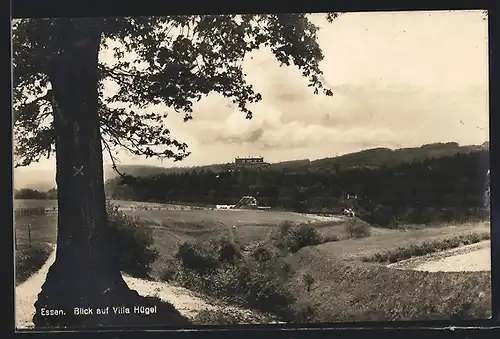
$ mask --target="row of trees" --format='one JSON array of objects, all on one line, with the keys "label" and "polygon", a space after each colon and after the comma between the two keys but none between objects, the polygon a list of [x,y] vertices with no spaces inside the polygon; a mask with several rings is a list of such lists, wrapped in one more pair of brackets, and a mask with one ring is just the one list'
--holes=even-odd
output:
[{"label": "row of trees", "polygon": [[[234,171],[216,172],[205,170],[141,177],[115,179],[107,183],[108,194],[115,199],[167,202],[171,201],[210,204],[234,204],[244,195],[251,195],[256,197],[261,205],[301,212],[326,212],[346,207],[352,207],[361,214],[372,213],[377,210],[392,217],[387,220],[374,223],[389,224],[395,219],[402,218],[407,221],[423,210],[453,210],[453,216],[469,214],[471,209],[479,210],[484,207],[484,194],[486,186],[486,174],[488,166],[488,151],[477,151],[468,153],[402,164],[389,168],[373,168],[361,167],[342,170],[333,170],[327,167],[320,169],[309,170],[304,168],[275,170],[271,169],[242,169]],[[356,198],[346,199],[348,195]]]},{"label": "row of trees", "polygon": [[50,200],[57,199],[57,189],[53,188],[47,191],[39,191],[34,189],[22,188],[24,189],[16,190],[14,192],[14,198],[17,199],[27,199]]}]

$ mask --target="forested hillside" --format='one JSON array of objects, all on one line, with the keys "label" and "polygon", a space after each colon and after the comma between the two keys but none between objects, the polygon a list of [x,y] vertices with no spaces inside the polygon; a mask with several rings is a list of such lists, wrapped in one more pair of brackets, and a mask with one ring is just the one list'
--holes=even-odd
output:
[{"label": "forested hillside", "polygon": [[234,204],[244,195],[256,196],[260,205],[302,212],[333,212],[344,207],[353,207],[360,217],[372,223],[386,226],[404,223],[427,223],[433,221],[479,218],[484,216],[484,202],[485,176],[489,162],[488,145],[460,147],[456,143],[427,145],[419,148],[394,150],[376,149],[350,154],[335,158],[317,160],[307,163],[301,162],[273,165],[266,168],[217,171],[201,168],[152,176],[116,178],[107,182],[108,196],[117,199],[146,201],[181,202],[212,204]]},{"label": "forested hillside", "polygon": [[[461,146],[457,143],[451,142],[449,143],[435,143],[412,148],[402,148],[394,150],[387,148],[379,148],[369,149],[336,157],[320,159],[311,161],[306,159],[287,161],[271,164],[271,169],[297,169],[301,168],[312,169],[317,169],[334,168],[338,169],[359,166],[389,167],[408,162],[420,161],[431,158],[436,158],[446,156],[452,156],[456,154],[466,154],[473,151],[486,150],[490,149],[488,141],[481,145],[473,145]],[[134,177],[142,176],[152,176],[162,174],[180,173],[204,170],[210,170],[216,172],[224,171],[227,167],[226,164],[215,164],[213,165],[191,167],[174,167],[168,168],[162,167],[135,165],[123,165],[117,166],[121,172]],[[110,179],[117,177],[117,173],[110,168],[106,168],[106,177]]]}]

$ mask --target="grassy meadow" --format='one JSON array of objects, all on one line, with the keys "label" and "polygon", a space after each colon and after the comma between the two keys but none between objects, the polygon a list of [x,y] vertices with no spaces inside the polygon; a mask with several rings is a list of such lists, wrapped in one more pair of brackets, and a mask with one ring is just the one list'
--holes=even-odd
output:
[{"label": "grassy meadow", "polygon": [[[180,210],[163,205],[132,202],[114,202],[141,227],[150,229],[157,258],[150,266],[150,278],[185,287],[214,298],[222,299],[226,302],[272,314],[287,322],[312,322],[455,319],[486,318],[491,314],[491,293],[490,272],[439,272],[435,273],[387,268],[385,261],[371,258],[381,258],[390,254],[402,260],[409,256],[426,254],[414,250],[431,243],[434,251],[451,248],[449,244],[457,239],[476,239],[484,240],[489,232],[489,222],[476,222],[435,225],[426,227],[416,225],[395,229],[374,227],[356,218],[349,219],[342,217],[331,221],[320,220],[308,215],[288,212],[227,210]],[[16,231],[18,246],[16,267],[31,266],[25,275],[33,274],[33,268],[45,255],[37,254],[37,259],[26,265],[29,248],[26,225],[31,224],[31,247],[54,244],[56,239],[56,215],[16,218]],[[218,260],[221,248],[234,247],[239,257],[236,261],[215,263],[212,269],[202,272],[182,265],[183,253],[179,254],[181,244],[191,244],[188,254],[204,260]],[[281,237],[302,237],[297,250],[288,250],[276,242]],[[284,236],[281,229],[285,223],[303,226],[291,236]],[[352,236],[351,227],[362,227],[370,231],[360,236]],[[256,252],[269,254],[269,259],[257,259]],[[39,201],[50,209],[50,201]],[[129,209],[131,205],[146,207],[141,209]],[[30,207],[38,207],[30,200]],[[226,245],[218,245],[222,239]],[[318,239],[308,243],[314,236]]]}]

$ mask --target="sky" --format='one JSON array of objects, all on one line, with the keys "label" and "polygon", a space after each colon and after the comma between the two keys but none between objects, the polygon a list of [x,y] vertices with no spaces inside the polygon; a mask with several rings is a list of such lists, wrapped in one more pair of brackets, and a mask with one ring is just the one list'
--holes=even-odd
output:
[{"label": "sky", "polygon": [[[461,144],[480,144],[488,140],[488,45],[487,22],[482,11],[445,11],[441,12],[392,12],[344,13],[329,25],[322,14],[313,14],[311,20],[322,29],[318,32],[318,40],[325,56],[321,64],[325,83],[335,94],[331,97],[314,95],[296,67],[280,67],[268,50],[260,50],[244,61],[243,66],[248,79],[263,96],[263,100],[251,107],[254,113],[253,119],[249,120],[225,99],[217,95],[211,95],[194,106],[194,120],[184,123],[181,115],[170,114],[165,122],[175,138],[188,144],[191,155],[181,162],[163,161],[132,156],[122,152],[119,157],[120,165],[131,164],[171,167],[176,166],[190,166],[232,162],[237,156],[263,156],[267,163],[298,159],[315,159],[329,157],[376,147],[402,148],[437,142],[457,142]],[[55,159],[50,159],[14,171],[14,188],[48,189],[55,186]],[[112,55],[104,52],[100,55],[101,60],[112,63]],[[105,167],[110,165],[109,157],[105,155]]]}]

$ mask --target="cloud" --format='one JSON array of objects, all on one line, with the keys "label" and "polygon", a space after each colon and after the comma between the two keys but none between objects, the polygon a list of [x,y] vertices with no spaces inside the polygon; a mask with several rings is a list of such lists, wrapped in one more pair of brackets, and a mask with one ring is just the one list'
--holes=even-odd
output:
[{"label": "cloud", "polygon": [[240,135],[220,136],[220,135],[215,137],[212,141],[213,142],[219,142],[229,144],[237,144],[252,143],[256,142],[261,138],[264,133],[264,129],[260,128],[257,129],[252,131],[248,133],[245,133]]}]

